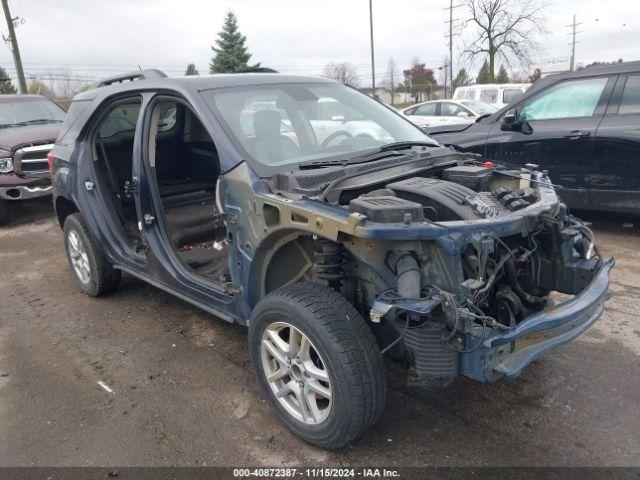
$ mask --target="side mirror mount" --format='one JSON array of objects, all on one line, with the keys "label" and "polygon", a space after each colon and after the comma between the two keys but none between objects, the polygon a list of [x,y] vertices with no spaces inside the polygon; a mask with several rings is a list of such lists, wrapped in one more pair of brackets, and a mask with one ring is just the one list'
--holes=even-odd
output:
[{"label": "side mirror mount", "polygon": [[463,118],[468,118],[469,116],[468,112],[462,111],[461,111],[457,113],[457,116]]},{"label": "side mirror mount", "polygon": [[501,130],[506,131],[520,131],[523,123],[518,121],[518,111],[515,109],[511,109],[506,112],[501,121]]}]

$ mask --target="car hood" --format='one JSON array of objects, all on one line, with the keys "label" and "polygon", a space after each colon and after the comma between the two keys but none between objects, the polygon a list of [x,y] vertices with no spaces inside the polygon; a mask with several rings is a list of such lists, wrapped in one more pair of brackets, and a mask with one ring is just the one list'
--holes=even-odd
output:
[{"label": "car hood", "polygon": [[439,125],[427,128],[426,131],[429,134],[434,134],[456,132],[461,132],[467,129],[472,126],[475,122],[467,123],[445,124]]},{"label": "car hood", "polygon": [[15,127],[11,127],[0,129],[0,149],[10,152],[20,145],[31,143],[38,143],[48,141],[55,141],[62,125],[56,122],[55,124],[43,124]]}]

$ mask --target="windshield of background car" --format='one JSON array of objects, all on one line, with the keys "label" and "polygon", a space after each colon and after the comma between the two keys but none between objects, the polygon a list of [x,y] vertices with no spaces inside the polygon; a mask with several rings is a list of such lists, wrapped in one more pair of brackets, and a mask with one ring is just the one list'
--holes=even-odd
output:
[{"label": "windshield of background car", "polygon": [[464,100],[459,102],[468,107],[472,110],[479,115],[490,114],[496,112],[497,108],[494,106],[480,102],[468,100]]},{"label": "windshield of background car", "polygon": [[268,166],[289,165],[337,156],[344,157],[395,142],[427,142],[438,145],[417,127],[367,95],[340,84],[326,83],[290,83],[207,90],[201,93],[234,141],[250,158]]},{"label": "windshield of background car", "polygon": [[12,101],[6,101],[0,102],[0,128],[5,128],[15,126],[21,126],[34,124],[61,123],[65,115],[65,111],[55,103],[47,99],[34,98],[25,98]]}]

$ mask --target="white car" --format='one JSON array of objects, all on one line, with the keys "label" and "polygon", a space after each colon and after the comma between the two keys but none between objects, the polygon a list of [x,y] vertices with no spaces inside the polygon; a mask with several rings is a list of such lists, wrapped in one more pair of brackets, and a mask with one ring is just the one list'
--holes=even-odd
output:
[{"label": "white car", "polygon": [[422,128],[450,124],[473,123],[478,116],[493,113],[498,110],[496,107],[481,102],[469,100],[456,101],[450,100],[434,100],[414,105],[401,111],[401,114],[417,125]]},{"label": "white car", "polygon": [[341,103],[335,99],[331,98],[320,98],[314,106],[315,111],[310,113],[310,122],[314,131],[317,143],[326,145],[342,141],[350,137],[369,138],[387,143],[393,141],[393,137],[385,130],[380,126],[370,120],[362,118],[357,112],[349,110]]},{"label": "white car", "polygon": [[511,103],[522,95],[531,85],[530,83],[522,83],[514,84],[480,84],[458,87],[456,89],[453,96],[453,100],[457,101],[468,100],[473,100],[492,105],[499,109]]}]

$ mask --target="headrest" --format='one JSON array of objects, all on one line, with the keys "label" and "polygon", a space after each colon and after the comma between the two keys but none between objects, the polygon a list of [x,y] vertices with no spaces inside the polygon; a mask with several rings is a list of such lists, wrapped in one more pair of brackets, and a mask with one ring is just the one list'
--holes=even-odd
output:
[{"label": "headrest", "polygon": [[280,135],[281,123],[281,117],[279,112],[274,110],[261,110],[253,114],[253,124],[256,137],[260,138],[271,137],[275,137]]}]

